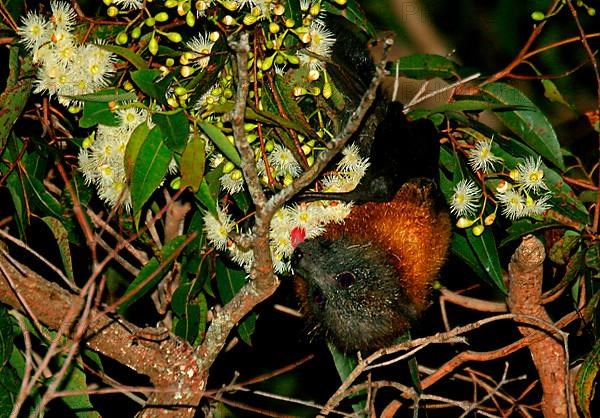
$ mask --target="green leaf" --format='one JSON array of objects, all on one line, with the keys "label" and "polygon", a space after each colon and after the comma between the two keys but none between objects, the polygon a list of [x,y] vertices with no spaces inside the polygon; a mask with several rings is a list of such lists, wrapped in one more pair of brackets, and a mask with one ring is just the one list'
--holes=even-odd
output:
[{"label": "green leaf", "polygon": [[161,93],[159,90],[155,81],[161,74],[160,70],[156,69],[145,69],[141,70],[138,70],[131,73],[131,77],[134,82],[140,89],[143,92],[149,96],[156,99],[160,97]]},{"label": "green leaf", "polygon": [[59,203],[45,188],[42,182],[38,178],[34,177],[27,171],[23,171],[23,177],[25,180],[26,188],[28,196],[32,197],[33,203],[44,213],[59,219],[62,217],[62,209]]},{"label": "green leaf", "polygon": [[526,235],[535,233],[549,228],[559,227],[562,226],[558,223],[538,223],[540,222],[533,223],[528,219],[522,219],[514,222],[506,229],[508,236],[501,241],[499,246],[502,247],[506,245],[511,242],[521,238]]},{"label": "green leaf", "polygon": [[98,124],[109,126],[119,126],[120,122],[117,116],[109,107],[108,103],[104,102],[99,102],[89,101],[84,103],[83,114],[79,121],[79,126],[83,128],[89,128]]},{"label": "green leaf", "polygon": [[[357,360],[355,356],[347,355],[342,352],[332,343],[328,342],[327,345],[332,357],[337,371],[341,381],[344,382],[357,365]],[[352,403],[352,407],[355,412],[358,413],[365,410],[366,403],[363,398]],[[360,392],[353,396],[362,394]]]},{"label": "green leaf", "polygon": [[129,296],[125,301],[121,303],[118,309],[120,313],[124,313],[127,309],[130,306],[149,292],[161,281],[164,275],[170,267],[176,256],[183,250],[182,245],[187,237],[183,235],[175,238],[164,245],[159,256],[151,258],[145,266],[140,271],[137,276],[128,286],[124,294]]},{"label": "green leaf", "polygon": [[[19,75],[22,75],[19,67],[15,68],[10,67],[9,79],[6,88],[0,95],[0,149],[3,149],[14,124],[18,119],[24,108],[31,92],[33,79],[29,77],[25,77],[17,81]],[[9,59],[11,62],[18,59],[19,48],[15,47],[10,47],[10,52]],[[12,85],[10,78],[14,78],[16,84]],[[30,58],[25,59],[30,60]]]},{"label": "green leaf", "polygon": [[115,89],[107,89],[101,90],[97,92],[79,95],[71,96],[67,96],[81,101],[88,102],[98,102],[103,103],[116,102],[135,101],[137,98],[136,94],[132,92],[127,92],[121,89]]},{"label": "green leaf", "polygon": [[172,158],[172,153],[162,140],[164,136],[158,126],[154,126],[150,131],[141,145],[136,157],[133,161],[130,183],[131,197],[133,211],[137,219],[143,206],[159,186],[168,170],[169,164]]},{"label": "green leaf", "polygon": [[458,257],[468,266],[469,266],[478,277],[483,279],[487,278],[487,273],[483,268],[477,256],[474,252],[467,239],[465,236],[457,232],[453,234],[451,246],[452,253]]},{"label": "green leaf", "polygon": [[116,45],[108,44],[96,44],[100,48],[114,53],[120,56],[128,61],[132,64],[139,70],[147,69],[148,67],[146,61],[141,56],[127,48]]},{"label": "green leaf", "polygon": [[53,217],[43,217],[42,219],[52,232],[59,250],[61,257],[65,273],[68,279],[74,284],[74,279],[72,261],[69,242],[68,233],[61,221]]},{"label": "green leaf", "polygon": [[564,163],[558,140],[555,132],[552,126],[546,117],[525,94],[516,88],[504,83],[491,83],[483,86],[482,91],[486,93],[491,101],[507,105],[511,105],[529,109],[527,110],[501,111],[495,111],[496,116],[514,133],[520,137],[528,145],[559,168],[564,170]]},{"label": "green leaf", "polygon": [[[246,283],[246,274],[243,270],[227,268],[221,259],[217,259],[216,265],[217,279],[217,288],[223,303],[228,303]],[[238,333],[240,337],[246,344],[251,345],[251,337],[254,332],[255,325],[257,316],[255,312],[252,312],[238,324]]]},{"label": "green leaf", "polygon": [[234,145],[231,144],[225,135],[220,129],[213,125],[205,122],[206,123],[199,123],[199,125],[204,132],[213,142],[226,157],[234,164],[239,168],[241,164],[241,160],[237,150]]},{"label": "green leaf", "polygon": [[132,133],[127,143],[127,144],[124,156],[125,169],[127,178],[130,179],[132,175],[135,161],[137,160],[140,150],[146,139],[150,131],[147,122],[143,122],[135,128]]},{"label": "green leaf", "polygon": [[456,64],[448,58],[442,56],[430,54],[414,54],[403,57],[392,63],[387,65],[388,69],[392,74],[396,74],[396,72],[409,78],[418,79],[428,79],[438,77],[444,79],[458,77],[457,68]]},{"label": "green leaf", "polygon": [[591,418],[590,406],[593,396],[594,382],[598,374],[600,367],[600,340],[597,340],[591,352],[587,355],[576,376],[574,390],[577,406],[583,414],[585,418]]},{"label": "green leaf", "polygon": [[160,127],[163,134],[165,135],[164,140],[165,144],[172,150],[180,153],[185,149],[189,134],[189,122],[182,109],[174,111],[154,114],[152,118],[155,123]]},{"label": "green leaf", "polygon": [[494,236],[490,228],[486,228],[481,236],[477,237],[473,235],[470,231],[466,232],[467,239],[470,245],[478,259],[481,265],[486,272],[487,276],[496,287],[503,292],[506,293],[506,287],[503,280],[503,273],[500,262]]},{"label": "green leaf", "polygon": [[181,173],[181,187],[190,187],[194,193],[198,192],[201,186],[204,175],[206,155],[205,146],[205,141],[197,132],[187,144],[181,158],[179,169]]},{"label": "green leaf", "polygon": [[514,109],[514,106],[508,106],[500,104],[490,103],[489,101],[477,100],[460,100],[450,103],[444,104],[432,109],[418,109],[410,111],[406,116],[411,120],[419,119],[421,118],[430,117],[435,114],[442,113],[472,111],[470,112],[489,110],[503,110]]},{"label": "green leaf", "polygon": [[[102,416],[95,410],[86,391],[88,387],[86,375],[80,365],[81,363],[81,359],[78,355],[78,361],[72,362],[61,386],[61,389],[67,391],[75,391],[82,392],[76,395],[65,396],[60,399],[69,407],[76,417],[85,418],[98,418]],[[62,364],[62,359],[58,362]]]},{"label": "green leaf", "polygon": [[215,216],[217,216],[217,202],[213,197],[211,193],[208,185],[206,179],[203,179],[197,192],[195,195],[196,199],[207,209]]},{"label": "green leaf", "polygon": [[324,10],[329,13],[342,16],[363,31],[372,38],[376,37],[377,32],[366,16],[359,4],[357,0],[348,0],[344,6],[339,6],[330,1],[322,2],[321,4]]},{"label": "green leaf", "polygon": [[[18,394],[21,380],[12,366],[8,365],[0,370],[0,418],[9,418]],[[27,410],[26,406],[23,410]]]},{"label": "green leaf", "polygon": [[13,322],[12,317],[8,314],[8,310],[4,306],[0,306],[0,370],[5,367],[10,357],[14,347],[14,342],[13,342],[15,335],[13,331]]}]

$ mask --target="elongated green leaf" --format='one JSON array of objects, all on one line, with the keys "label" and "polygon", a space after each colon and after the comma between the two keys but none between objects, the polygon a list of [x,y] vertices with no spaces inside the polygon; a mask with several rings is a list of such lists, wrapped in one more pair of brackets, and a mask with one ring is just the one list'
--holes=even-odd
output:
[{"label": "elongated green leaf", "polygon": [[130,283],[125,292],[125,295],[130,295],[119,307],[119,312],[123,313],[130,306],[154,288],[160,281],[173,262],[175,257],[183,250],[182,245],[187,236],[178,236],[164,245],[159,256],[151,258],[147,264],[141,269],[137,277]]},{"label": "elongated green leaf", "polygon": [[65,273],[68,279],[73,283],[74,283],[73,267],[69,242],[68,233],[60,220],[52,217],[43,217],[42,219],[52,232],[59,250]]},{"label": "elongated green leaf", "polygon": [[4,367],[10,358],[12,352],[14,347],[14,342],[13,342],[15,335],[13,331],[13,321],[7,310],[4,306],[0,306],[0,370]]},{"label": "elongated green leaf", "polygon": [[79,121],[80,128],[88,128],[100,124],[108,126],[119,126],[120,122],[116,114],[111,110],[106,102],[99,102],[89,101],[84,103],[83,114]]},{"label": "elongated green leaf", "polygon": [[448,58],[442,56],[430,54],[414,54],[403,57],[392,63],[388,64],[388,70],[394,74],[397,72],[407,77],[417,79],[428,79],[438,77],[443,79],[458,77],[456,64]]},{"label": "elongated green leaf", "polygon": [[339,6],[332,2],[326,1],[321,3],[322,7],[329,13],[342,16],[355,25],[371,37],[374,38],[377,32],[365,15],[357,0],[347,0],[344,6]]},{"label": "elongated green leaf", "polygon": [[204,132],[213,142],[226,157],[234,164],[239,167],[241,163],[241,160],[237,150],[234,145],[232,145],[222,131],[213,125],[209,123],[200,123],[199,125]]},{"label": "elongated green leaf", "polygon": [[159,127],[155,126],[150,131],[143,142],[133,162],[130,185],[132,205],[134,214],[139,214],[142,207],[162,182],[166,173],[167,173],[169,164],[172,158],[172,153],[162,140],[163,135]]},{"label": "elongated green leaf", "polygon": [[120,56],[128,61],[132,64],[139,70],[147,69],[148,67],[147,63],[141,56],[127,48],[116,45],[108,44],[97,44],[97,46],[103,49],[114,53]]},{"label": "elongated green leaf", "polygon": [[200,135],[196,134],[189,141],[182,155],[180,163],[181,181],[181,187],[190,187],[194,193],[198,192],[201,185],[204,174],[206,156],[205,145],[205,141]]},{"label": "elongated green leaf", "polygon": [[503,274],[499,258],[496,244],[494,236],[490,229],[486,228],[483,234],[478,237],[474,236],[470,231],[466,233],[467,239],[483,268],[486,272],[487,276],[496,287],[503,292],[506,293],[506,287],[503,280]]},{"label": "elongated green leaf", "polygon": [[70,391],[79,392],[79,394],[62,397],[63,402],[69,407],[76,417],[81,418],[98,418],[102,416],[95,410],[86,391],[88,387],[86,375],[80,365],[81,360],[78,355],[79,362],[72,362],[65,377],[64,385],[61,388],[66,391]]},{"label": "elongated green leaf", "polygon": [[138,70],[131,73],[131,77],[134,82],[140,89],[144,93],[153,98],[158,98],[161,96],[161,92],[159,90],[155,81],[161,73],[158,69],[144,69],[142,70]]},{"label": "elongated green leaf", "polygon": [[509,243],[521,238],[526,235],[541,231],[549,228],[558,227],[562,226],[558,223],[533,223],[527,219],[523,219],[514,222],[508,227],[506,231],[508,235],[501,241],[499,246],[502,247]]},{"label": "elongated green leaf", "polygon": [[575,396],[578,408],[583,414],[585,418],[592,418],[590,407],[593,395],[594,382],[600,369],[600,340],[597,340],[591,352],[586,357],[577,374],[574,387]]},{"label": "elongated green leaf", "polygon": [[488,275],[481,265],[478,258],[474,252],[465,236],[458,233],[454,233],[452,241],[451,246],[452,253],[461,259],[464,263],[468,265],[479,278],[485,279]]},{"label": "elongated green leaf", "polygon": [[[5,91],[0,94],[0,149],[3,149],[6,141],[11,131],[14,124],[17,120],[22,112],[27,102],[29,96],[31,92],[33,79],[25,77],[18,81],[18,77],[21,69],[17,66],[16,68],[10,68],[9,79]],[[18,59],[18,53],[19,49],[16,47],[10,47],[10,53],[9,60],[13,61]],[[14,86],[10,81],[14,78]]]},{"label": "elongated green leaf", "polygon": [[[216,267],[217,275],[217,288],[222,301],[225,303],[229,302],[246,283],[246,273],[242,270],[228,268],[220,259],[217,259]],[[246,344],[251,345],[251,337],[254,331],[257,315],[253,312],[248,315],[245,319],[240,322],[237,329],[240,337]]]},{"label": "elongated green leaf", "polygon": [[132,101],[137,99],[136,93],[131,92],[127,92],[123,90],[119,89],[105,89],[100,91],[92,93],[85,94],[72,96],[67,96],[69,97],[86,102],[99,102],[103,103],[116,102]]},{"label": "elongated green leaf", "polygon": [[507,105],[519,106],[522,110],[523,106],[529,110],[499,111],[494,112],[498,118],[513,132],[521,138],[528,145],[559,168],[564,170],[564,164],[559,142],[552,126],[546,117],[524,93],[517,89],[505,83],[492,83],[483,87],[482,91],[486,93],[490,100],[496,103]]},{"label": "elongated green leaf", "polygon": [[131,180],[134,164],[138,157],[139,152],[147,137],[150,131],[147,123],[143,122],[135,128],[130,137],[126,147],[124,159],[127,178]]},{"label": "elongated green leaf", "polygon": [[177,110],[177,111],[165,113],[158,113],[153,115],[152,120],[158,125],[165,136],[164,139],[165,144],[172,150],[178,152],[182,152],[186,146],[189,135],[189,122],[183,110]]},{"label": "elongated green leaf", "polygon": [[24,170],[23,177],[26,182],[26,187],[27,193],[30,197],[35,205],[45,214],[52,216],[59,219],[62,217],[62,209],[59,203],[45,188],[42,182],[25,171]]},{"label": "elongated green leaf", "polygon": [[217,203],[210,192],[209,187],[205,179],[203,179],[197,192],[195,195],[196,199],[207,209],[215,216],[217,216]]}]

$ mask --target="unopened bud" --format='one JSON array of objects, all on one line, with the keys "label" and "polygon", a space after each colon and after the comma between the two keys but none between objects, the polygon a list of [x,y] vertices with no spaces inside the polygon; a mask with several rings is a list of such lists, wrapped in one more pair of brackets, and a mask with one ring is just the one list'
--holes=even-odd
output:
[{"label": "unopened bud", "polygon": [[462,229],[467,228],[471,226],[475,223],[475,220],[471,220],[465,217],[460,217],[462,218],[459,218],[456,224],[457,227]]},{"label": "unopened bud", "polygon": [[484,232],[485,228],[482,224],[479,224],[472,228],[472,231],[473,235],[478,237],[479,236]]}]

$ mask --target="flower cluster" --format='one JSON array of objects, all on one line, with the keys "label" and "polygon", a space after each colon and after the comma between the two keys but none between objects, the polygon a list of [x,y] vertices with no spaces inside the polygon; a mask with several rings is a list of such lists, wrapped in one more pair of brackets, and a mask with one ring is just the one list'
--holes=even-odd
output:
[{"label": "flower cluster", "polygon": [[76,17],[76,13],[67,1],[54,0],[50,4],[52,15],[49,20],[34,12],[29,12],[22,20],[22,25],[18,30],[24,45],[32,52],[34,62],[40,64],[37,76],[35,92],[57,97],[61,103],[68,105],[73,104],[75,96],[93,92],[107,85],[109,77],[114,73],[114,58],[112,54],[93,44],[80,44],[73,34]]},{"label": "flower cluster", "polygon": [[[551,207],[548,202],[550,198],[547,186],[544,182],[544,172],[541,167],[542,162],[540,157],[529,156],[508,173],[509,180],[501,180],[495,189],[494,195],[497,203],[495,211],[474,227],[473,232],[477,235],[482,233],[485,225],[489,225],[494,222],[497,210],[501,208],[502,214],[510,220],[514,220],[525,217],[540,216]],[[480,187],[471,179],[462,179],[454,187],[450,203],[451,212],[459,218],[457,225],[462,228],[470,227],[483,217],[485,206],[487,199],[483,199],[483,193]],[[478,141],[469,157],[469,163],[475,172],[480,171],[486,174],[491,172],[495,164],[503,160],[494,155],[491,149],[491,141]]]},{"label": "flower cluster", "polygon": [[[277,211],[272,220],[270,230],[270,239],[274,268],[277,273],[288,273],[291,268],[289,260],[296,245],[305,239],[315,238],[323,233],[327,224],[334,222],[340,223],[350,212],[353,204],[337,201],[318,201],[285,206]],[[322,190],[328,192],[342,192],[354,189],[364,174],[369,164],[367,159],[361,157],[356,146],[352,145],[343,149],[343,157],[337,165],[337,170],[329,174],[322,179]],[[251,266],[253,259],[252,251],[243,251],[229,238],[229,233],[236,229],[236,225],[231,216],[221,209],[216,218],[208,211],[204,218],[206,232],[209,240],[216,249],[229,251],[231,259],[247,269]]]},{"label": "flower cluster", "polygon": [[130,194],[127,184],[124,157],[127,144],[132,133],[141,123],[149,123],[147,110],[127,106],[116,111],[120,121],[119,127],[107,126],[100,124],[95,134],[85,140],[78,157],[80,169],[83,173],[86,184],[96,186],[99,197],[111,207],[117,206],[121,202],[127,211],[131,206]]}]

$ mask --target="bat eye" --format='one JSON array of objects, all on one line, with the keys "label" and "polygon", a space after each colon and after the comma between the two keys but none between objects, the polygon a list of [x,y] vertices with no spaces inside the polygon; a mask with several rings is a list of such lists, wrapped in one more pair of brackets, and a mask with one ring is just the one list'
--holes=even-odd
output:
[{"label": "bat eye", "polygon": [[326,302],[326,298],[322,291],[318,289],[315,289],[312,294],[312,298],[314,303],[320,308],[323,308]]},{"label": "bat eye", "polygon": [[298,265],[299,261],[303,258],[303,252],[300,248],[296,248],[293,253],[292,255],[291,262],[293,266],[296,265]]},{"label": "bat eye", "polygon": [[338,283],[342,288],[348,288],[354,284],[356,280],[356,279],[355,275],[351,272],[345,272],[340,273],[336,276],[336,280]]}]

